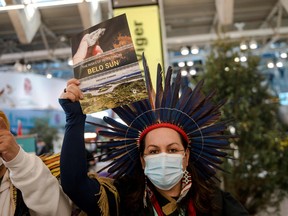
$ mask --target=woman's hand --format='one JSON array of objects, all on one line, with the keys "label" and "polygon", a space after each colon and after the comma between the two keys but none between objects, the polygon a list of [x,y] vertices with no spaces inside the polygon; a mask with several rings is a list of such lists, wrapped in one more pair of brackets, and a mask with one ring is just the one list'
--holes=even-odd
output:
[{"label": "woman's hand", "polygon": [[9,130],[9,129],[5,123],[4,119],[1,116],[0,119],[0,157],[2,157],[5,161],[9,161],[15,158],[17,155],[20,149],[20,147],[17,143],[14,136],[13,135]]},{"label": "woman's hand", "polygon": [[82,92],[81,91],[79,87],[80,83],[80,81],[74,78],[73,78],[67,81],[67,83],[66,88],[65,88],[63,93],[60,95],[60,99],[69,99],[73,102],[78,101],[84,97]]}]

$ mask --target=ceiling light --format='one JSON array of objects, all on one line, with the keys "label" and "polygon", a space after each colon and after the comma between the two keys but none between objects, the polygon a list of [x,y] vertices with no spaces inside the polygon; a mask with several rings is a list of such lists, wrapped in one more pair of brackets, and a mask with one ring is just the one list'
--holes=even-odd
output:
[{"label": "ceiling light", "polygon": [[50,73],[49,73],[45,76],[49,79],[51,79],[52,78],[52,74]]},{"label": "ceiling light", "polygon": [[250,49],[257,49],[258,46],[256,41],[255,40],[251,40],[249,44]]},{"label": "ceiling light", "polygon": [[287,53],[284,52],[280,54],[280,57],[283,58],[287,58]]},{"label": "ceiling light", "polygon": [[247,50],[248,48],[246,43],[245,42],[241,42],[240,45],[240,49],[243,50]]},{"label": "ceiling light", "polygon": [[71,57],[70,57],[67,62],[69,64],[67,65],[73,66],[73,61]]},{"label": "ceiling light", "polygon": [[234,60],[236,62],[240,62],[240,58],[239,57],[235,57]]},{"label": "ceiling light", "polygon": [[188,73],[187,70],[181,70],[181,76],[187,76]]},{"label": "ceiling light", "polygon": [[234,135],[236,131],[236,128],[233,126],[229,126],[228,128],[231,134]]},{"label": "ceiling light", "polygon": [[66,42],[67,41],[67,37],[65,35],[61,35],[63,36],[59,36],[61,37],[59,38],[61,42]]},{"label": "ceiling light", "polygon": [[274,63],[273,62],[269,62],[268,64],[267,62],[267,67],[271,69],[274,68]]},{"label": "ceiling light", "polygon": [[186,65],[187,63],[187,67],[188,65],[190,67],[194,65],[194,62],[192,61],[187,61]]},{"label": "ceiling light", "polygon": [[180,51],[181,53],[181,55],[188,55],[189,54],[189,50],[188,47],[182,47]]},{"label": "ceiling light", "polygon": [[282,62],[278,62],[277,61],[276,66],[279,68],[283,67],[283,63]]},{"label": "ceiling light", "polygon": [[178,66],[180,67],[184,67],[185,66],[185,62],[178,62]]},{"label": "ceiling light", "polygon": [[194,54],[198,54],[199,52],[199,48],[197,46],[193,45],[191,48],[191,53]]},{"label": "ceiling light", "polygon": [[191,69],[189,72],[190,75],[192,76],[196,75],[197,71],[195,69]]},{"label": "ceiling light", "polygon": [[241,56],[240,59],[241,62],[246,62],[247,61],[247,57],[245,56]]}]

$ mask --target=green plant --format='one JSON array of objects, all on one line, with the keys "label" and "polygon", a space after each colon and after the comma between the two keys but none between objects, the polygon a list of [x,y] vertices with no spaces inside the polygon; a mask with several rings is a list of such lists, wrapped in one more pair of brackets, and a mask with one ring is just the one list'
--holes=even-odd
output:
[{"label": "green plant", "polygon": [[38,140],[41,140],[45,142],[49,150],[49,151],[53,151],[53,141],[57,140],[59,138],[58,136],[58,132],[57,128],[51,127],[50,128],[49,123],[47,119],[41,118],[36,118],[34,122],[34,127],[28,132],[31,134],[37,134]]},{"label": "green plant", "polygon": [[217,98],[226,98],[227,102],[222,111],[224,120],[234,120],[229,127],[235,131],[237,138],[231,141],[231,147],[235,149],[234,154],[235,160],[227,160],[224,165],[224,168],[231,173],[222,175],[224,189],[231,192],[248,210],[251,215],[255,214],[261,210],[266,209],[268,205],[274,207],[277,213],[277,208],[288,190],[288,148],[281,144],[287,135],[285,133],[286,129],[278,117],[278,113],[279,105],[275,96],[270,94],[264,78],[257,68],[259,62],[259,58],[246,52],[247,62],[243,63],[234,61],[235,57],[238,57],[244,53],[234,52],[235,44],[218,41],[214,46],[207,60],[204,74],[195,79],[205,79],[205,87],[208,89],[217,89]]}]

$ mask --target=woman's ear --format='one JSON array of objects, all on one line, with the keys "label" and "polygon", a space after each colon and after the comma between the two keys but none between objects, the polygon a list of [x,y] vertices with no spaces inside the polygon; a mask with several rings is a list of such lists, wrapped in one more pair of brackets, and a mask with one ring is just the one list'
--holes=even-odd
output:
[{"label": "woman's ear", "polygon": [[186,148],[185,153],[185,157],[182,159],[184,160],[183,163],[185,164],[183,164],[185,169],[186,169],[189,163],[190,151],[190,149],[188,148]]},{"label": "woman's ear", "polygon": [[144,156],[140,156],[141,163],[143,171],[145,168],[145,161],[143,157]]}]

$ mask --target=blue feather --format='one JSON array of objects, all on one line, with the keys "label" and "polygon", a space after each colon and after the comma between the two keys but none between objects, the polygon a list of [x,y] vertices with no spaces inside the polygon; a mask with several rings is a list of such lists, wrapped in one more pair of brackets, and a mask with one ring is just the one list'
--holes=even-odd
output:
[{"label": "blue feather", "polygon": [[154,105],[153,101],[154,103],[155,94],[152,83],[149,69],[146,59],[143,52],[142,57],[142,59],[144,71],[145,78],[147,91],[148,93],[148,98],[153,109],[155,109]]},{"label": "blue feather", "polygon": [[155,105],[155,109],[159,108],[161,106],[161,102],[163,97],[163,82],[162,84],[163,78],[162,80],[163,72],[160,64],[158,64],[157,71],[157,77],[156,92]]}]

